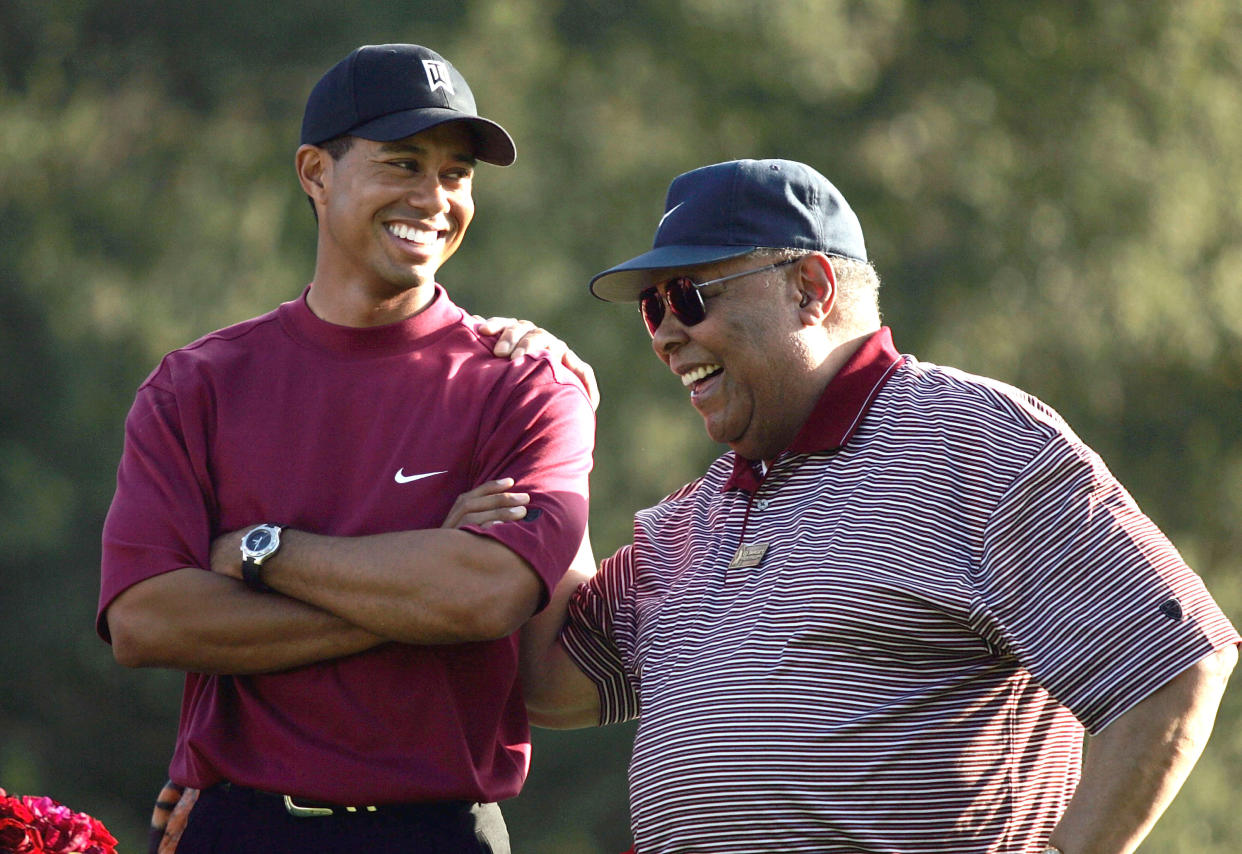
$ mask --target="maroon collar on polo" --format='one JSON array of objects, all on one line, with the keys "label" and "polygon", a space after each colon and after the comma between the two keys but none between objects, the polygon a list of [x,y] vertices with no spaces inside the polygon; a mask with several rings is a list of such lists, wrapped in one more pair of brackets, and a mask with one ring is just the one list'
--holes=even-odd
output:
[{"label": "maroon collar on polo", "polygon": [[[882,327],[865,340],[828,384],[807,420],[787,450],[792,453],[805,454],[842,448],[854,433],[882,387],[903,362],[903,358],[893,346],[891,328]],[[739,488],[752,492],[758,487],[760,479],[751,461],[735,454],[733,471],[723,490]]]}]

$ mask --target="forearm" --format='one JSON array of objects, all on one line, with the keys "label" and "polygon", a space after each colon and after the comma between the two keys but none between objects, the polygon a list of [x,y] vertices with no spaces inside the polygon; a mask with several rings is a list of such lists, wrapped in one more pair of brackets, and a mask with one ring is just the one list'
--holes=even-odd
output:
[{"label": "forearm", "polygon": [[538,689],[525,695],[529,721],[534,726],[549,729],[572,729],[601,726],[601,704],[598,686],[579,670],[559,640],[547,652],[543,660],[546,676]]},{"label": "forearm", "polygon": [[1049,841],[1067,854],[1127,854],[1135,850],[1176,795],[1205,746],[1230,672],[1237,660],[1237,648],[1230,646],[1214,653],[1181,674],[1112,723],[1103,733],[1089,739],[1080,784]]},{"label": "forearm", "polygon": [[595,686],[574,664],[557,639],[566,618],[568,602],[579,585],[592,577],[597,568],[587,533],[571,566],[555,590],[547,607],[528,622],[521,632],[520,667],[524,696],[531,722],[540,727],[563,729],[598,725],[600,712],[598,691]]},{"label": "forearm", "polygon": [[384,638],[409,643],[434,644],[488,640],[511,635],[533,614],[543,590],[538,576],[526,562],[497,540],[457,530],[429,529],[350,538],[327,537],[289,529],[284,533],[280,551],[263,566],[263,580],[280,593],[328,612]]},{"label": "forearm", "polygon": [[192,672],[230,674],[237,675],[278,671],[361,652],[386,640],[315,607],[279,595],[254,593],[238,581],[192,567],[149,578],[124,591],[111,605],[107,615],[115,656],[122,665],[133,667],[163,667]]}]

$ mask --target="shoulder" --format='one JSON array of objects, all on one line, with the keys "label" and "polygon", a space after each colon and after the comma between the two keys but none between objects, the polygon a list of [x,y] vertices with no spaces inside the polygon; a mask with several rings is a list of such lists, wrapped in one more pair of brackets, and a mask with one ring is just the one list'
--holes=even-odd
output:
[{"label": "shoulder", "polygon": [[1030,393],[1005,382],[953,368],[922,361],[909,357],[904,370],[898,372],[885,389],[886,409],[915,414],[932,425],[947,426],[974,432],[989,432],[1013,436],[1025,435],[1046,441],[1058,435],[1073,435],[1069,425],[1052,407]]},{"label": "shoulder", "polygon": [[140,391],[154,390],[172,393],[185,384],[194,382],[212,370],[227,370],[229,365],[240,359],[250,358],[250,354],[267,351],[260,339],[266,334],[278,328],[277,311],[274,311],[216,330],[164,355],[140,387]]},{"label": "shoulder", "polygon": [[936,478],[946,478],[963,489],[983,491],[994,498],[1032,465],[1044,465],[1049,457],[1061,452],[1072,455],[1090,453],[1081,440],[1054,409],[1036,397],[1008,383],[956,369],[908,358],[902,370],[896,372],[879,395],[850,448],[861,459],[870,460],[895,475],[918,472],[918,482],[925,484]]},{"label": "shoulder", "polygon": [[448,338],[449,346],[458,347],[469,359],[469,369],[493,377],[499,391],[512,390],[521,393],[529,393],[539,388],[543,393],[578,399],[593,412],[587,392],[580,379],[564,365],[545,352],[538,352],[513,359],[495,356],[493,352],[500,335],[485,335],[478,330],[479,319],[464,313],[461,320]]}]

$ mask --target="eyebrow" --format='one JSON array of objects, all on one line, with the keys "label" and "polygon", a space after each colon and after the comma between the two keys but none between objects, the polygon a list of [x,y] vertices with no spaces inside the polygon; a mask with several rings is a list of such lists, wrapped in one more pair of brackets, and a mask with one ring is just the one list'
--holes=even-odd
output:
[{"label": "eyebrow", "polygon": [[[380,148],[380,152],[388,154],[406,154],[427,155],[427,149],[419,144],[402,141],[384,142]],[[464,152],[457,152],[452,155],[454,159],[474,167],[477,163],[477,159],[473,154]]]}]

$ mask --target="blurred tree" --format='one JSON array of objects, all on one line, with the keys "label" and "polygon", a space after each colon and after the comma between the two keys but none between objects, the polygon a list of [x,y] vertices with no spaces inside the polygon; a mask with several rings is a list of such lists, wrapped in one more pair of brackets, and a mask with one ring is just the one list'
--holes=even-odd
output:
[{"label": "blurred tree", "polygon": [[[479,211],[466,248],[442,273],[459,302],[480,313],[524,315],[561,334],[597,368],[603,391],[591,522],[601,553],[628,540],[630,513],[698,474],[715,453],[679,386],[653,357],[633,307],[602,305],[584,291],[588,276],[647,247],[669,178],[686,169],[739,156],[785,156],[812,163],[836,182],[858,211],[884,282],[883,305],[902,349],[1022,385],[1062,411],[1180,546],[1234,618],[1242,617],[1242,388],[1242,152],[1236,132],[1242,125],[1242,7],[1232,0],[1055,3],[1050,0],[635,0],[622,4],[592,0],[374,0],[364,14],[340,4],[82,0],[53,4],[11,0],[0,7],[0,405],[0,602],[0,786],[51,795],[101,816],[135,851],[172,745],[179,680],[174,674],[122,671],[92,635],[100,525],[110,497],[124,414],[137,385],[166,350],[297,295],[311,271],[315,234],[290,168],[303,99],[319,73],[358,43],[407,40],[433,45],[464,70],[482,107],[515,134],[520,158],[512,170],[481,169],[476,191]],[[630,728],[584,733],[539,733],[528,792],[507,808],[519,850],[604,853],[626,847],[624,773]],[[1242,828],[1227,796],[1242,787],[1242,700],[1228,695],[1212,747],[1145,851],[1230,853]]]}]

